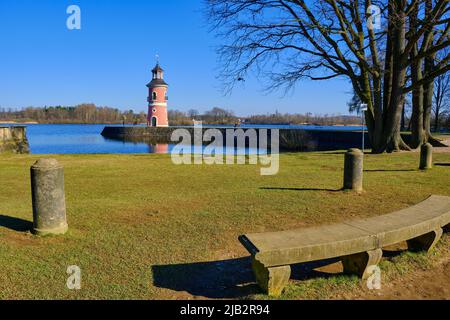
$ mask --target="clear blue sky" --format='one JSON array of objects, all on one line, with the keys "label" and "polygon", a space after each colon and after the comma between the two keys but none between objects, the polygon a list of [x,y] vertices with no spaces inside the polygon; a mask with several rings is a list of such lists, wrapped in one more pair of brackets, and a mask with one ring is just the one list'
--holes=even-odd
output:
[{"label": "clear blue sky", "polygon": [[[147,91],[145,86],[151,78],[151,70],[155,63],[155,54],[159,54],[169,85],[169,108],[187,111],[190,107],[203,111],[216,106],[232,110],[239,115],[273,112],[276,108],[279,112],[318,113],[336,113],[347,114],[346,103],[349,99],[350,86],[345,79],[322,82],[300,82],[293,93],[284,97],[282,92],[266,94],[257,79],[249,79],[234,90],[230,96],[224,96],[220,90],[221,83],[216,79],[218,65],[215,47],[221,42],[209,30],[202,12],[203,4],[201,0],[0,0],[0,106],[18,108],[29,106],[60,105],[73,105],[85,102],[138,111],[146,110]],[[73,4],[80,6],[82,30],[67,30],[67,7]]]}]

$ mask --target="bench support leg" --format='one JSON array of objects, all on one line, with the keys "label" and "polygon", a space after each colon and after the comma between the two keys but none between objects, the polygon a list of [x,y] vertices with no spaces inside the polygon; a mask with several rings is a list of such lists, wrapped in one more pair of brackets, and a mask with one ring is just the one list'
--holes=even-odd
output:
[{"label": "bench support leg", "polygon": [[378,265],[381,260],[383,254],[381,249],[377,249],[375,250],[369,251],[361,253],[343,257],[342,260],[344,268],[344,272],[351,274],[356,274],[364,280],[368,279],[371,275],[369,267]]},{"label": "bench support leg", "polygon": [[291,273],[291,266],[285,266],[268,268],[266,267],[258,261],[252,258],[252,267],[258,284],[263,291],[270,296],[274,296],[275,297],[280,295],[288,283]]},{"label": "bench support leg", "polygon": [[443,233],[443,231],[440,227],[439,229],[433,231],[416,238],[407,241],[408,247],[409,250],[414,251],[425,251],[430,252],[434,247],[440,239]]}]

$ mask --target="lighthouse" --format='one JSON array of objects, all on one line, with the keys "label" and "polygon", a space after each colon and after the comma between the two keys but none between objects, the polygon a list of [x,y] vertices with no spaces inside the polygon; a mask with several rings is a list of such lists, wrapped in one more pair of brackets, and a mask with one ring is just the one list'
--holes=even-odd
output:
[{"label": "lighthouse", "polygon": [[168,84],[164,80],[164,70],[160,66],[158,61],[155,67],[152,71],[152,78],[151,82],[147,84],[149,90],[148,101],[148,110],[147,125],[154,127],[168,127],[169,123],[168,124],[167,101],[167,94]]}]

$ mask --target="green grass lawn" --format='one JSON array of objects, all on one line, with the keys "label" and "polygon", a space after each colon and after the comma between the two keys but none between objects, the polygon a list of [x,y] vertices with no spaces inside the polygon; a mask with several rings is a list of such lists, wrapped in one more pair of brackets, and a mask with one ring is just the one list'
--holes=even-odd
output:
[{"label": "green grass lawn", "polygon": [[[65,236],[39,238],[26,231],[32,219],[29,167],[40,157],[27,155],[0,155],[0,299],[87,299],[133,299],[184,298],[195,295],[211,298],[262,298],[254,284],[247,253],[236,239],[240,234],[279,230],[338,222],[352,218],[379,215],[412,205],[434,194],[450,196],[450,166],[438,166],[427,172],[417,171],[419,153],[403,153],[388,155],[367,155],[365,161],[365,191],[362,195],[338,191],[342,185],[343,154],[335,153],[282,154],[279,174],[275,176],[260,176],[258,166],[243,165],[225,166],[175,166],[167,155],[80,155],[54,156],[64,165],[69,231]],[[318,278],[292,282],[282,298],[328,298],[341,291],[357,290],[358,282],[354,277],[339,275],[328,279]],[[67,268],[71,265],[78,265],[82,271],[82,289],[74,292],[66,288]],[[450,154],[435,154],[435,163],[450,163]],[[414,263],[415,256],[409,255],[406,259]],[[449,254],[439,249],[436,254]]]}]

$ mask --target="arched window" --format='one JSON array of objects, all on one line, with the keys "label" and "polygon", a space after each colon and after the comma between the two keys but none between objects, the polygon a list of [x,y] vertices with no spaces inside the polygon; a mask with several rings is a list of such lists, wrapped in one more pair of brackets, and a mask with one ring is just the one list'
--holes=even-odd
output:
[{"label": "arched window", "polygon": [[155,100],[157,99],[157,94],[158,93],[154,92],[152,94],[152,99]]}]

